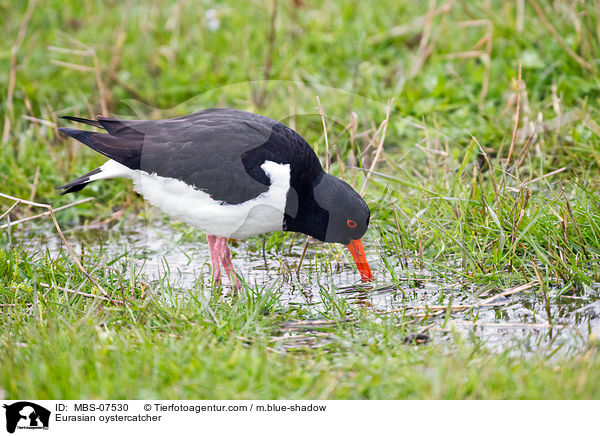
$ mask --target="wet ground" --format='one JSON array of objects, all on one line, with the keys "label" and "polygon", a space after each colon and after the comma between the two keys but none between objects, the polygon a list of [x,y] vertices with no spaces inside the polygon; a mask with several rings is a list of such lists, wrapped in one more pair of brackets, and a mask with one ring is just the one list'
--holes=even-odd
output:
[{"label": "wet ground", "polygon": [[[375,283],[366,286],[361,283],[350,256],[343,247],[329,244],[311,243],[300,268],[298,267],[306,238],[302,236],[292,244],[280,244],[278,250],[270,250],[255,240],[232,244],[232,254],[236,269],[256,292],[273,292],[278,295],[279,305],[303,309],[306,317],[282,326],[281,335],[273,339],[277,346],[288,348],[315,346],[327,342],[328,334],[319,330],[330,323],[324,315],[332,306],[346,307],[350,323],[353,310],[364,310],[376,320],[394,317],[398,325],[406,325],[411,333],[405,340],[419,343],[427,341],[450,341],[458,334],[497,352],[507,349],[528,352],[578,352],[584,350],[590,339],[600,334],[600,284],[577,291],[570,290],[558,297],[559,289],[549,289],[547,298],[536,283],[524,283],[508,289],[488,289],[460,283],[459,267],[454,278],[443,278],[416,265],[403,266],[392,255],[386,259],[394,274],[383,266],[376,243],[366,244],[367,256],[376,277]],[[83,243],[85,250],[101,250],[103,258],[127,276],[133,272],[159,293],[166,284],[183,295],[191,288],[198,288],[210,293],[211,275],[207,244],[198,232],[189,233],[189,228],[175,228],[153,218],[151,226],[138,218],[121,221],[119,225],[106,224],[66,231],[66,235],[78,254]],[[59,238],[51,237],[41,243],[55,250]],[[225,298],[233,292],[226,279],[222,290]]]}]

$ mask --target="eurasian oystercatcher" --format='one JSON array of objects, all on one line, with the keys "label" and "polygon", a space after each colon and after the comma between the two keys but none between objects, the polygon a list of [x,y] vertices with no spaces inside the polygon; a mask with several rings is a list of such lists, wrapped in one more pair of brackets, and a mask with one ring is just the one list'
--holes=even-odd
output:
[{"label": "eurasian oystercatcher", "polygon": [[124,177],[133,180],[134,189],[152,204],[173,216],[206,232],[215,282],[220,280],[220,263],[239,289],[227,243],[228,238],[241,239],[271,231],[287,231],[300,232],[325,242],[341,243],[347,246],[364,281],[373,280],[361,240],[369,225],[370,211],[364,200],[350,185],[324,171],[317,156],[304,138],[295,131],[274,119],[240,110],[213,108],[172,119],[158,120],[122,120],[99,117],[95,120],[66,116],[62,118],[104,129],[107,133],[65,128],[58,129],[109,158],[103,165],[59,188],[63,194],[79,191],[90,182],[107,178]]}]

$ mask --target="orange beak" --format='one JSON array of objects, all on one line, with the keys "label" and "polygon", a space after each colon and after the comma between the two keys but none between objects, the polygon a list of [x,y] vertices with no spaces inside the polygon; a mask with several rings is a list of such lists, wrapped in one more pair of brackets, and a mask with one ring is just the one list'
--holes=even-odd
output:
[{"label": "orange beak", "polygon": [[358,239],[359,240],[353,240],[346,246],[352,255],[353,258],[361,275],[362,281],[364,282],[373,281],[373,276],[368,263],[366,257],[363,247],[362,240]]}]

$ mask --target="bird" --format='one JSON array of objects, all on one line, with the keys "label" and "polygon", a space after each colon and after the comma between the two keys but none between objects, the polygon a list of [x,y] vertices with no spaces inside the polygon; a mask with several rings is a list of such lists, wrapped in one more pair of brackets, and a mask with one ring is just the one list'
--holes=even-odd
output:
[{"label": "bird", "polygon": [[350,252],[363,282],[373,281],[373,276],[364,251],[362,239],[369,225],[370,211],[364,199],[347,183],[324,171],[316,154],[306,140],[293,129],[270,117],[231,108],[210,108],[175,118],[155,120],[125,120],[98,116],[96,120],[64,115],[65,120],[86,124],[104,130],[100,132],[63,127],[59,131],[109,158],[103,165],[57,188],[63,194],[78,192],[90,183],[103,179],[126,178],[133,181],[133,189],[146,200],[172,217],[200,229],[207,234],[214,283],[221,283],[221,266],[238,291],[242,286],[232,264],[228,239],[240,239],[275,231],[300,232],[323,242],[344,244]]}]

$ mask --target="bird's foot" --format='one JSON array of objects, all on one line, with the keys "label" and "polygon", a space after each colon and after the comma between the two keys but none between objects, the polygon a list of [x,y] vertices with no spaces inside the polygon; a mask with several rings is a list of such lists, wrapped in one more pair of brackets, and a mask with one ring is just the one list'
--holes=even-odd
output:
[{"label": "bird's foot", "polygon": [[236,291],[240,291],[242,286],[240,281],[235,272],[231,258],[231,255],[227,243],[227,237],[219,237],[212,235],[207,235],[207,239],[211,258],[211,263],[213,271],[213,281],[216,285],[220,283],[221,275],[220,265],[222,264],[225,270],[226,275],[229,277]]},{"label": "bird's foot", "polygon": [[212,280],[214,285],[220,285],[221,276],[220,263],[216,249],[216,244],[218,237],[211,235],[207,235],[206,237],[209,247],[209,251],[211,260],[212,272]]}]

